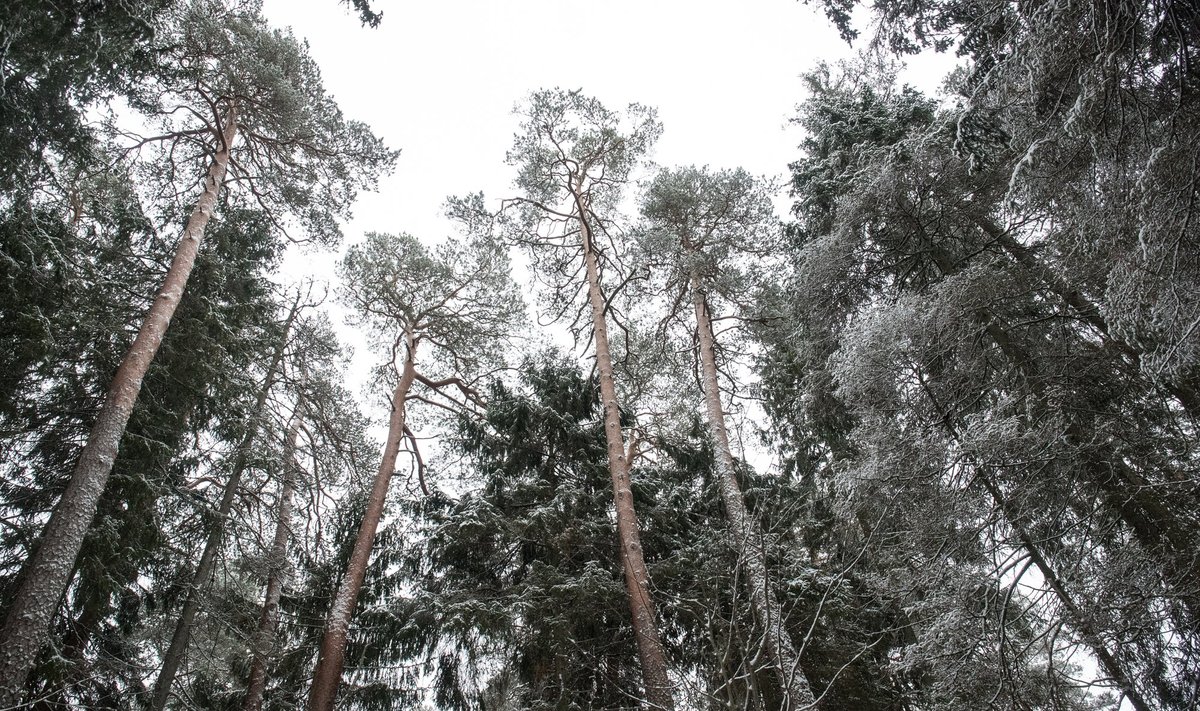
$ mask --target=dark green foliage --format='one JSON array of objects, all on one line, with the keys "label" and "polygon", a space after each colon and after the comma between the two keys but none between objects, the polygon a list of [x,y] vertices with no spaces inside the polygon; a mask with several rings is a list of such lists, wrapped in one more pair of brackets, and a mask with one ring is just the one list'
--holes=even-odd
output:
[{"label": "dark green foliage", "polygon": [[[1198,13],[1190,3],[984,3],[977,0],[874,0],[881,47],[903,55],[927,48],[957,51],[965,66],[949,78],[943,102],[895,84],[890,67],[860,59],[843,77],[824,65],[806,76],[802,156],[790,165],[795,205],[787,239],[734,239],[750,257],[731,301],[754,302],[758,345],[727,346],[727,355],[757,353],[767,438],[783,457],[781,473],[736,472],[761,528],[772,582],[822,711],[1114,710],[1113,694],[1133,689],[1151,710],[1194,708],[1200,664],[1200,501],[1195,440],[1200,409],[1200,306],[1195,138],[1200,132]],[[129,708],[140,703],[180,607],[238,441],[256,431],[228,536],[177,690],[190,708],[238,709],[250,659],[247,634],[257,620],[287,412],[302,393],[307,402],[295,529],[265,708],[302,706],[330,600],[347,562],[378,450],[342,381],[343,354],[322,318],[298,320],[266,413],[255,421],[252,404],[280,330],[276,271],[286,223],[304,228],[291,237],[332,243],[354,197],[395,159],[367,129],[340,114],[299,42],[261,21],[258,2],[10,0],[0,20],[0,612],[85,439],[104,391],[165,268],[209,152],[213,120],[237,104],[240,130],[232,178],[173,323],[148,376],[46,650],[28,683],[39,708]],[[423,498],[404,453],[352,630],[342,702],[351,709],[633,710],[641,681],[617,549],[596,384],[561,356],[541,355],[487,390],[484,416],[453,422],[426,474],[436,486]],[[742,586],[700,422],[680,431],[645,433],[632,482],[665,643],[687,709],[773,711],[782,698]],[[375,236],[359,248],[361,293],[379,295],[405,273],[418,291],[448,277],[414,238]],[[532,137],[568,109],[585,115],[585,129],[563,135],[585,153],[616,136],[620,118],[577,92],[540,92],[523,117]],[[134,156],[99,117],[116,98],[169,134]],[[653,111],[634,106],[637,125],[595,195],[601,206],[659,132]],[[563,164],[528,138],[513,151],[529,198],[551,195]],[[503,366],[493,344],[462,346],[449,336],[496,336],[495,323],[448,315],[450,361]],[[495,225],[479,201],[459,201],[479,239],[495,228],[528,245],[534,207],[512,205]],[[686,169],[648,192],[647,206],[660,209],[703,171]],[[634,323],[679,292],[681,271],[628,314]],[[854,0],[821,0],[825,12],[849,41]],[[340,0],[372,28],[382,17],[369,0]],[[472,304],[517,313],[517,301],[483,291]],[[537,264],[564,278],[576,263],[543,258]],[[771,250],[789,270],[749,263]],[[376,259],[382,247],[400,245],[394,264]],[[1091,671],[1103,651],[1117,667]]]},{"label": "dark green foliage", "polygon": [[380,12],[376,12],[371,8],[371,4],[369,0],[342,0],[343,4],[351,5],[354,10],[358,12],[361,22],[366,25],[376,29],[382,20],[383,14]]},{"label": "dark green foliage", "polygon": [[838,200],[848,192],[846,176],[853,174],[870,161],[870,157],[893,148],[902,151],[897,145],[915,127],[926,127],[933,121],[935,102],[908,87],[897,90],[887,87],[872,86],[862,75],[858,86],[836,87],[835,81],[849,82],[846,78],[835,78],[829,66],[824,65],[805,75],[806,86],[811,98],[802,105],[800,116],[794,121],[805,129],[807,135],[801,145],[806,159],[791,164],[793,193],[798,197],[792,211],[812,237],[827,232],[836,213]]},{"label": "dark green foliage", "polygon": [[[143,606],[153,604],[160,613],[171,610],[177,565],[169,562],[192,536],[202,535],[205,500],[186,487],[193,476],[207,466],[208,459],[188,445],[209,433],[236,438],[245,424],[246,396],[254,391],[253,374],[274,328],[272,287],[263,277],[277,256],[278,247],[260,213],[228,209],[199,259],[193,280],[146,381],[109,484],[77,564],[76,581],[59,633],[63,653],[31,680],[38,694],[58,691],[64,677],[88,677],[77,664],[109,669],[135,690],[142,677],[121,672],[121,664],[136,663],[139,653],[123,640],[138,626]],[[112,289],[137,271],[116,271],[132,263],[132,243],[114,240],[108,245],[117,258],[82,254],[59,265],[59,278],[81,290],[73,309],[57,312],[45,353],[34,369],[41,392],[24,400],[11,399],[10,409],[28,419],[8,419],[27,454],[5,462],[5,502],[17,522],[31,522],[52,503],[100,397],[129,335],[110,321],[131,318],[121,312],[135,285]],[[27,265],[23,273],[12,273],[9,283],[31,289],[45,276]],[[23,526],[5,531],[8,551],[19,552],[15,531],[28,531]],[[76,685],[71,693],[90,699],[114,679],[96,690]],[[147,285],[158,281],[161,263],[142,273]],[[54,428],[38,427],[41,413],[55,413]],[[128,240],[133,234],[119,224],[113,231]],[[28,243],[40,233],[20,233]],[[149,590],[137,579],[150,576]],[[31,301],[17,302],[13,306],[32,307]],[[159,244],[161,261],[169,256]],[[58,292],[70,298],[69,288]]]},{"label": "dark green foliage", "polygon": [[[403,567],[420,582],[418,594],[394,604],[391,614],[407,622],[392,639],[392,649],[408,658],[426,659],[434,670],[437,700],[450,708],[499,708],[500,696],[528,708],[627,708],[639,680],[609,512],[610,493],[596,387],[566,365],[550,360],[531,366],[522,385],[530,389],[527,395],[498,383],[491,389],[485,422],[462,421],[458,443],[478,473],[480,489],[455,501],[436,496],[419,507],[429,539],[406,555]],[[500,668],[494,679],[471,683],[484,662]]]},{"label": "dark green foliage", "polygon": [[[462,420],[454,443],[465,458],[468,493],[454,499],[440,492],[406,508],[418,527],[397,524],[381,534],[380,554],[373,564],[350,658],[358,661],[352,704],[377,709],[412,698],[423,679],[433,679],[432,699],[446,709],[633,709],[640,678],[611,522],[609,486],[595,383],[583,379],[573,364],[545,355],[524,365],[518,385],[493,384],[484,420]],[[647,553],[659,594],[664,637],[675,664],[685,671],[685,689],[695,709],[774,708],[780,698],[773,670],[753,653],[759,632],[733,576],[736,566],[710,468],[711,458],[698,424],[688,435],[660,440],[663,462],[636,469],[633,479]],[[808,563],[796,557],[793,525],[796,493],[746,471],[745,483],[755,509],[769,524],[773,560],[794,635],[810,639],[812,675],[821,691],[829,684],[828,709],[896,709],[896,692],[880,673],[881,659],[895,646],[894,617],[856,578],[822,573],[809,580],[796,578]]]},{"label": "dark green foliage", "polygon": [[[709,441],[698,421],[691,430],[659,441],[667,460],[652,479],[660,488],[646,517],[653,522],[645,539],[647,548],[671,551],[655,566],[656,586],[669,593],[662,611],[676,656],[700,679],[698,709],[778,708],[781,696],[774,670],[761,651],[761,628],[757,626],[737,577],[736,554],[720,504]],[[886,658],[904,643],[903,617],[884,603],[854,572],[822,565],[807,553],[805,539],[813,523],[806,512],[808,497],[804,485],[761,475],[742,465],[738,476],[750,511],[762,525],[771,579],[782,604],[786,627],[794,640],[803,640],[801,665],[824,709],[843,711],[882,711],[902,708],[903,698],[896,679],[886,671]]]},{"label": "dark green foliage", "polygon": [[[234,160],[234,189],[222,201],[170,329],[144,382],[109,482],[75,568],[52,648],[28,685],[31,698],[103,707],[103,698],[138,694],[144,679],[148,631],[175,612],[188,571],[188,555],[209,529],[215,487],[230,465],[229,448],[263,423],[248,421],[268,353],[279,339],[274,288],[268,279],[281,255],[282,224],[291,219],[319,241],[332,242],[354,196],[395,159],[363,125],[344,119],[321,85],[318,70],[291,35],[265,27],[255,2],[199,3],[17,3],[4,11],[0,60],[4,133],[0,171],[0,331],[6,346],[0,359],[0,465],[4,527],[0,590],[8,590],[70,472],[114,370],[170,261],[176,228],[190,213],[198,178],[210,159],[212,123],[226,116],[236,102],[244,153]],[[174,141],[156,165],[125,163],[130,153],[103,141],[82,119],[85,111],[102,111],[112,98],[119,98],[168,135],[145,145]],[[209,669],[199,669],[194,690],[197,698],[233,698]],[[233,597],[220,614],[246,614]],[[365,20],[379,21],[365,3],[355,3]],[[103,126],[126,144],[113,119]],[[260,473],[266,460],[250,462]],[[185,114],[193,124],[175,124]]]},{"label": "dark green foliage", "polygon": [[0,136],[0,195],[11,196],[13,192],[37,183],[62,166],[73,174],[91,165],[96,144],[94,130],[87,125],[83,110],[97,101],[126,92],[155,65],[152,43],[156,20],[165,9],[175,4],[172,0],[140,0],[117,2],[95,2],[87,0],[13,0],[6,2],[0,25]]}]

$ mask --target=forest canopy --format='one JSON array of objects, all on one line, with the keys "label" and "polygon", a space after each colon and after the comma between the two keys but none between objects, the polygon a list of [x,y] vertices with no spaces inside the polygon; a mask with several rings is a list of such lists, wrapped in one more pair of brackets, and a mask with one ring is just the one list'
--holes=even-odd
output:
[{"label": "forest canopy", "polygon": [[[12,0],[0,12],[0,677],[0,709],[306,709],[837,711],[1192,711],[1200,701],[1200,9],[1179,0],[986,4],[961,0],[821,0],[812,4],[854,50],[850,59],[804,67],[793,119],[801,144],[776,161],[781,179],[733,165],[655,164],[655,148],[672,133],[649,95],[629,104],[579,88],[531,87],[515,100],[512,141],[495,155],[507,192],[446,197],[447,236],[356,229],[352,210],[403,162],[376,128],[345,115],[308,42],[268,20],[261,0]],[[329,0],[364,37],[408,16],[381,2]],[[935,52],[956,59],[937,93],[904,83],[903,59]],[[327,281],[297,277],[297,259],[331,264]],[[439,104],[406,107],[439,116]]]}]

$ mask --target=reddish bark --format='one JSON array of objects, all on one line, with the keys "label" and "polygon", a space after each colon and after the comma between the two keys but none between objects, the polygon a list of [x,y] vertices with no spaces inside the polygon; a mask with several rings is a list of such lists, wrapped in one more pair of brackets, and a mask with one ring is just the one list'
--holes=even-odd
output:
[{"label": "reddish bark", "polygon": [[655,606],[651,597],[649,575],[644,560],[640,538],[640,529],[631,492],[630,465],[625,451],[605,314],[605,302],[600,285],[598,258],[594,248],[592,231],[586,216],[586,206],[578,182],[574,190],[582,239],[605,429],[610,473],[613,485],[619,543],[630,607],[645,689],[645,697],[651,708],[673,711],[675,706],[666,658],[657,627]]},{"label": "reddish bark", "polygon": [[168,272],[134,340],[118,367],[69,483],[45,527],[35,552],[21,571],[21,582],[15,593],[0,638],[0,709],[15,706],[21,701],[27,676],[49,635],[49,625],[65,593],[73,567],[116,459],[118,448],[146,374],[158,350],[186,286],[208,222],[214,210],[230,157],[230,148],[237,133],[236,114],[230,110],[200,196],[184,230]]},{"label": "reddish bark", "polygon": [[416,376],[415,364],[416,342],[410,335],[408,339],[408,354],[401,377],[393,395],[389,429],[381,463],[369,495],[366,509],[345,574],[331,605],[308,699],[308,710],[313,711],[332,711],[343,671],[349,626],[364,578],[379,523],[381,519],[391,478],[394,470],[405,428],[405,405],[408,393]]},{"label": "reddish bark", "polygon": [[163,664],[154,686],[150,709],[157,711],[164,709],[169,698],[172,684],[186,654],[190,640],[192,628],[202,600],[210,584],[224,537],[225,528],[247,464],[252,444],[258,430],[258,423],[265,411],[265,406],[283,357],[292,324],[299,311],[299,294],[286,319],[282,336],[272,355],[264,383],[257,396],[250,424],[237,449],[231,473],[223,490],[216,517],[210,528],[201,557],[196,567],[168,649],[163,658]]}]

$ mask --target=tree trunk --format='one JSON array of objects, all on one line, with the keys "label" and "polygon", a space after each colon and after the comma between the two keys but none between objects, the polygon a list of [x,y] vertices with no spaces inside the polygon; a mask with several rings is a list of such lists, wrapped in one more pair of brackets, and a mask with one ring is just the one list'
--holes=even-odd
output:
[{"label": "tree trunk", "polygon": [[186,225],[170,267],[134,341],[118,367],[71,478],[44,529],[36,551],[21,571],[21,581],[14,595],[0,639],[0,709],[20,704],[26,679],[48,637],[50,623],[66,591],[70,573],[112,469],[120,443],[145,376],[180,301],[196,257],[207,224],[215,208],[237,130],[236,113],[231,109],[196,205]]},{"label": "tree trunk", "polygon": [[253,658],[243,705],[244,711],[260,711],[262,707],[269,654],[274,641],[287,563],[287,547],[290,533],[293,490],[297,467],[296,452],[303,398],[296,405],[284,454],[284,469],[278,497],[277,525],[268,561],[268,575],[259,625],[252,642]]},{"label": "tree trunk", "polygon": [[577,186],[574,193],[582,237],[588,292],[590,302],[610,472],[613,484],[618,534],[627,590],[644,682],[646,699],[652,709],[674,710],[673,691],[665,655],[657,627],[655,607],[650,592],[650,583],[640,541],[640,530],[631,492],[629,462],[626,457],[607,331],[604,299],[600,288],[598,259],[595,252],[583,198]]},{"label": "tree trunk", "polygon": [[[1200,546],[1191,527],[1177,514],[1163,497],[1115,452],[1106,448],[1089,448],[1084,426],[1073,415],[1068,421],[1061,439],[1079,451],[1077,457],[1086,481],[1097,489],[1106,505],[1129,527],[1138,543],[1160,566],[1165,587],[1186,607],[1189,617],[1188,625],[1194,630],[1200,630],[1200,596],[1195,581],[1200,578]],[[1000,350],[1033,383],[1038,377],[1037,367],[1031,357],[1014,343],[1007,331],[985,310],[980,309],[976,315]]]},{"label": "tree trunk", "polygon": [[[1093,303],[1079,290],[1072,287],[1029,249],[1020,243],[1006,230],[990,218],[984,217],[977,221],[983,231],[994,240],[1014,259],[1074,309],[1078,316],[1094,328],[1106,343],[1110,343],[1128,359],[1133,367],[1141,371],[1141,353],[1131,345],[1111,335],[1107,321],[1097,305]],[[1162,385],[1180,404],[1192,419],[1200,417],[1200,396],[1190,382],[1161,381]]]},{"label": "tree trunk", "polygon": [[299,294],[286,320],[281,338],[272,355],[263,385],[258,394],[247,430],[237,448],[232,470],[223,490],[221,499],[201,556],[188,588],[188,592],[152,693],[151,704],[152,711],[162,711],[166,706],[174,679],[186,653],[193,625],[201,603],[211,581],[217,557],[221,547],[227,522],[240,485],[268,398],[284,355],[291,327],[299,309]]},{"label": "tree trunk", "polygon": [[407,395],[416,376],[415,362],[416,342],[410,335],[408,339],[408,353],[401,377],[393,395],[389,429],[381,463],[371,490],[364,515],[345,574],[331,605],[309,695],[308,704],[309,711],[332,711],[345,661],[345,652],[349,626],[363,581],[377,530],[383,511],[390,480],[394,471],[405,426],[405,404]]},{"label": "tree trunk", "polygon": [[721,401],[715,356],[715,344],[710,313],[697,276],[693,273],[690,282],[697,326],[702,377],[710,434],[715,445],[719,487],[739,558],[745,568],[745,581],[753,610],[764,630],[766,650],[776,668],[784,694],[784,709],[802,709],[815,705],[815,698],[808,680],[800,666],[798,653],[784,625],[780,606],[769,581],[764,550],[758,543],[764,537],[759,524],[748,512],[737,479]]},{"label": "tree trunk", "polygon": [[1064,608],[1068,621],[1080,634],[1084,642],[1096,657],[1101,667],[1119,687],[1136,711],[1153,711],[1119,662],[1115,654],[1109,651],[1084,612],[1075,602],[1057,572],[1045,557],[1031,535],[1020,525],[1019,520],[1000,490],[982,471],[977,471],[977,476],[999,509],[1017,534],[1021,543]]},{"label": "tree trunk", "polygon": [[[1187,609],[1189,627],[1200,631],[1200,594],[1194,581],[1200,578],[1200,546],[1191,527],[1176,514],[1151,483],[1146,481],[1116,453],[1102,449],[1098,451],[1088,448],[1085,429],[1077,418],[1071,417],[1062,438],[1082,452],[1080,461],[1088,482],[1097,488],[1112,511],[1129,526],[1138,542],[1162,568],[1164,584]],[[975,317],[1006,358],[1013,363],[1031,383],[1039,380],[1038,365],[1031,356],[1016,344],[1002,324],[985,308],[975,310]],[[1033,271],[1107,337],[1107,327],[1097,309],[1076,292],[1072,292],[1042,265],[1040,270],[1035,268],[1039,263],[1010,239],[1007,243],[1015,259]],[[936,267],[947,277],[958,270],[940,250],[934,249],[929,252]],[[1122,350],[1136,359],[1136,354],[1125,345]]]},{"label": "tree trunk", "polygon": [[[1039,545],[1020,522],[1020,513],[1016,511],[999,486],[988,475],[984,468],[976,464],[974,468],[976,477],[983,486],[996,507],[1016,534],[1020,542],[1064,609],[1067,622],[1078,631],[1084,643],[1094,654],[1101,667],[1119,687],[1136,711],[1152,711],[1151,707],[1144,698],[1119,660],[1117,655],[1109,650],[1084,611],[1076,602],[1052,564],[1042,553]],[[954,442],[961,444],[959,429],[949,413],[934,396],[931,390],[922,383],[924,393],[940,417],[943,428]]]}]

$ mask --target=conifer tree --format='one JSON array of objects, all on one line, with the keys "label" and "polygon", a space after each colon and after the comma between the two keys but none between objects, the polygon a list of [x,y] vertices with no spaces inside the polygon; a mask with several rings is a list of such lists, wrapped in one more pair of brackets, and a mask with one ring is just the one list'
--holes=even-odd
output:
[{"label": "conifer tree", "polygon": [[268,573],[259,621],[251,641],[252,661],[242,708],[246,711],[261,711],[266,686],[267,666],[269,651],[274,644],[279,618],[279,611],[287,564],[287,550],[293,518],[292,514],[294,491],[297,485],[297,446],[304,410],[304,401],[302,397],[296,404],[289,425],[282,463],[283,471],[276,498],[276,525],[267,559]]},{"label": "conifer tree", "polygon": [[479,396],[470,383],[494,357],[496,347],[509,335],[511,326],[522,317],[520,297],[509,275],[507,256],[501,247],[476,239],[461,241],[449,240],[436,250],[428,250],[412,235],[370,234],[365,242],[350,249],[341,265],[346,300],[362,322],[374,328],[382,351],[391,356],[383,371],[396,378],[390,404],[388,433],[378,471],[373,481],[347,566],[330,606],[307,704],[312,711],[332,710],[341,680],[351,623],[389,491],[389,486],[407,429],[408,401],[428,398],[413,391],[415,387],[437,392],[452,391],[451,402],[479,403]]},{"label": "conifer tree", "polygon": [[[230,472],[222,490],[222,494],[180,612],[170,644],[163,657],[163,663],[152,692],[151,707],[159,711],[166,706],[176,673],[186,653],[196,615],[214,570],[234,503],[251,456],[251,450],[259,433],[260,423],[266,414],[266,407],[283,365],[284,356],[291,337],[292,326],[304,306],[299,291],[284,320],[279,338],[265,369],[265,378],[258,390],[245,433],[236,448]],[[285,454],[283,468],[290,473],[290,457]]]},{"label": "conifer tree", "polygon": [[[746,506],[736,472],[736,467],[725,418],[718,364],[719,346],[713,329],[718,317],[711,312],[718,298],[739,307],[749,300],[751,286],[735,267],[739,257],[765,258],[779,235],[768,191],[743,171],[720,171],[686,168],[657,174],[643,199],[642,214],[647,219],[643,241],[666,273],[654,283],[673,310],[663,316],[663,324],[681,317],[678,311],[690,300],[693,309],[699,369],[709,433],[713,443],[721,497],[741,564],[745,566],[745,583],[756,617],[763,628],[764,646],[771,658],[785,693],[782,708],[803,708],[815,703],[814,695],[783,617],[783,612],[767,569],[763,531]],[[725,318],[740,319],[749,314],[731,313]]]},{"label": "conifer tree", "polygon": [[619,541],[629,603],[643,672],[646,702],[654,709],[674,709],[672,684],[659,630],[632,497],[629,460],[635,445],[624,437],[609,335],[613,292],[605,293],[604,277],[616,278],[619,244],[616,209],[627,180],[662,131],[653,110],[634,104],[622,115],[579,93],[555,89],[535,92],[520,111],[523,122],[507,160],[518,169],[516,184],[523,194],[507,202],[509,238],[525,246],[539,275],[551,285],[550,308],[559,315],[571,313],[578,307],[575,295],[584,292],[587,318],[574,317],[573,325],[588,324],[579,328],[594,345],[603,409]]},{"label": "conifer tree", "polygon": [[[359,185],[369,184],[392,157],[364,127],[346,123],[325,95],[312,64],[292,37],[265,29],[254,2],[231,12],[218,3],[199,1],[171,17],[161,39],[165,52],[158,82],[148,82],[133,100],[134,106],[163,123],[164,134],[139,141],[138,145],[168,143],[171,158],[190,155],[203,169],[202,189],[181,236],[174,258],[135,339],[117,371],[67,487],[45,527],[33,556],[24,567],[0,637],[1,704],[12,705],[20,700],[26,677],[47,637],[49,623],[68,584],[72,567],[111,471],[121,439],[143,381],[183,293],[208,222],[217,206],[219,190],[230,168],[234,142],[240,135],[246,146],[236,173],[255,202],[274,211],[277,220],[290,211],[308,228],[329,239],[336,234],[334,215],[343,210]],[[295,174],[297,167],[323,168],[316,182]]]},{"label": "conifer tree", "polygon": [[[1014,599],[1021,591],[1001,581],[1009,563],[983,566],[981,552],[999,562],[1014,556],[1049,586],[1042,606],[1030,606],[1016,621],[1033,629],[1065,623],[1077,639],[1062,646],[1005,652],[1011,678],[989,680],[997,693],[1033,699],[1048,689],[1021,683],[1023,665],[1049,664],[1084,645],[1094,655],[1104,677],[1137,708],[1174,707],[1189,695],[1181,676],[1194,662],[1192,556],[1184,553],[1196,533],[1177,505],[1190,498],[1183,457],[1160,455],[1187,449],[1168,432],[1180,432],[1178,393],[1138,373],[1127,349],[1113,340],[1085,291],[1064,288],[1062,275],[1079,274],[1077,256],[1053,249],[1055,233],[1024,232],[1019,222],[997,231],[1007,191],[1009,177],[954,151],[956,113],[938,116],[926,98],[858,73],[839,82],[818,73],[802,119],[813,132],[805,158],[793,165],[798,203],[793,293],[809,295],[774,335],[768,380],[786,403],[772,411],[817,433],[835,462],[834,482],[853,475],[855,487],[836,486],[834,503],[848,522],[859,517],[857,537],[884,542],[887,530],[920,530],[936,519],[951,535],[928,532],[902,540],[926,557],[932,550],[922,539],[961,547],[953,556],[959,581],[939,584],[945,592],[976,577]],[[877,502],[895,496],[925,501],[937,515],[916,523]],[[960,599],[944,595],[930,610],[947,617],[977,594],[961,587]],[[1019,640],[1006,617],[973,632]],[[920,648],[937,655],[929,623],[916,620]],[[947,677],[931,677],[931,693],[958,694]],[[1050,689],[1070,687],[1069,677],[1048,676]],[[837,424],[836,432],[817,430],[818,416]],[[1136,646],[1119,641],[1129,629],[1139,629]],[[803,376],[794,368],[800,354],[807,360]],[[790,370],[789,382],[774,379]]]}]

